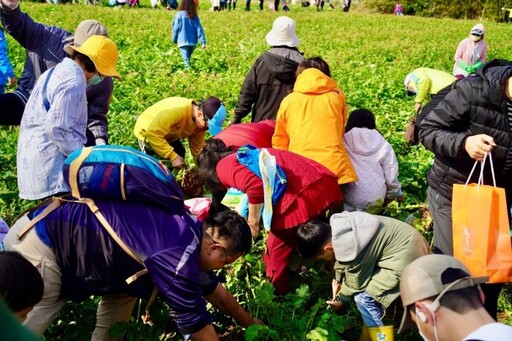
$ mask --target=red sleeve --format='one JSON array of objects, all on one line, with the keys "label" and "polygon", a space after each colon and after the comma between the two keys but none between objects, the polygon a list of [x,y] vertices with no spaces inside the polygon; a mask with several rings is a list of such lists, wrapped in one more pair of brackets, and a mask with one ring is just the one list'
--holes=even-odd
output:
[{"label": "red sleeve", "polygon": [[221,183],[228,188],[231,187],[237,188],[247,194],[249,199],[249,203],[254,204],[259,204],[264,202],[263,187],[262,180],[248,169],[248,168],[241,164],[237,160],[236,153],[227,156],[218,162],[216,169],[217,174]]}]

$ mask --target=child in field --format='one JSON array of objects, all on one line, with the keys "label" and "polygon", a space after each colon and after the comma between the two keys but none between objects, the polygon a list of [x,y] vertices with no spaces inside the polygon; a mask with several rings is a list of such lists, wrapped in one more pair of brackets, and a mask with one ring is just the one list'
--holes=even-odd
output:
[{"label": "child in field", "polygon": [[331,77],[329,65],[320,57],[315,57],[302,61],[297,68],[297,76],[293,91],[283,99],[277,112],[276,125],[272,141],[273,148],[290,151],[315,161],[324,166],[337,176],[339,185],[343,185],[357,180],[356,172],[352,166],[349,156],[346,151],[343,141],[344,128],[347,115],[346,99],[344,94]]},{"label": "child in field", "polygon": [[344,212],[335,214],[330,219],[330,224],[318,221],[311,221],[299,226],[297,234],[297,250],[302,257],[320,259],[330,263],[334,262],[335,278],[332,283],[332,299],[326,302],[336,310],[343,308],[349,301],[348,297],[352,295],[364,322],[363,334],[360,340],[369,340],[368,333],[381,333],[389,337],[393,335],[393,326],[384,327],[383,319],[385,311],[400,295],[399,290],[399,282],[401,273],[404,267],[417,258],[430,252],[428,244],[421,234],[411,226],[393,218],[374,215],[363,212]]},{"label": "child in field", "polygon": [[17,252],[7,251],[0,251],[0,298],[5,302],[8,307],[20,321],[24,321],[31,310],[42,298],[44,287],[42,277],[36,268],[26,259]]},{"label": "child in field", "polygon": [[190,69],[190,64],[191,56],[199,40],[204,50],[206,47],[206,40],[203,28],[197,13],[197,5],[194,0],[182,0],[178,9],[178,11],[174,17],[172,27],[172,41],[178,45],[186,69]]},{"label": "child in field", "polygon": [[398,162],[392,147],[377,130],[374,114],[366,109],[359,109],[351,112],[347,122],[346,131],[343,138],[344,144],[358,177],[358,181],[347,184],[344,188],[345,210],[350,211],[366,211],[373,205],[380,202],[387,204],[396,198],[401,201],[403,197],[401,190],[401,185],[398,179]]},{"label": "child in field", "polygon": [[197,102],[191,99],[179,97],[170,97],[157,102],[147,109],[138,117],[133,131],[138,140],[140,149],[144,152],[153,152],[165,159],[171,161],[172,167],[180,169],[185,166],[185,158],[186,150],[180,140],[187,138],[190,151],[195,160],[205,144],[205,133],[207,129],[214,136],[220,132],[226,116],[226,110],[224,105],[218,98],[211,96],[206,101]]},{"label": "child in field", "polygon": [[16,86],[16,78],[14,77],[14,73],[13,68],[9,60],[7,50],[7,43],[4,32],[3,28],[0,28],[0,94],[4,94],[6,85],[8,82],[12,86]]}]

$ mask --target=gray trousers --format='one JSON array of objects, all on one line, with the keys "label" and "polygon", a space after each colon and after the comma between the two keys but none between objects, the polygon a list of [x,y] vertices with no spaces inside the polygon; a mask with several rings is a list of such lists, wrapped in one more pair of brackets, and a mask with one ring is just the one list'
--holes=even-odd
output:
[{"label": "gray trousers", "polygon": [[427,192],[428,205],[433,219],[434,243],[434,253],[442,253],[448,255],[453,255],[452,221],[452,201],[439,193],[436,190],[429,186]]}]

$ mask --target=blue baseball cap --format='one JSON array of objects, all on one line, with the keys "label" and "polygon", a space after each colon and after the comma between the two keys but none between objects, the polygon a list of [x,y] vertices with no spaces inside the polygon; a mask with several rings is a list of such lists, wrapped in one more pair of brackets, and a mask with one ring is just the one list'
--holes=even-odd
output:
[{"label": "blue baseball cap", "polygon": [[211,134],[215,136],[222,131],[223,125],[227,115],[226,109],[224,105],[217,97],[211,96],[206,100],[201,103],[201,107],[204,114],[208,119],[208,129]]}]

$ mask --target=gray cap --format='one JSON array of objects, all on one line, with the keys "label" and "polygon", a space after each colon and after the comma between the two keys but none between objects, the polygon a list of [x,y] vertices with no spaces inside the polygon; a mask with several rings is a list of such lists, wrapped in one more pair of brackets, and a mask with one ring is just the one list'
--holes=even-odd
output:
[{"label": "gray cap", "polygon": [[79,47],[90,37],[94,35],[99,35],[103,36],[108,37],[108,32],[105,26],[104,26],[97,21],[92,19],[88,19],[81,22],[77,27],[75,31],[75,34],[65,38],[63,42],[65,42],[64,51],[70,55],[73,54],[73,50],[71,46]]},{"label": "gray cap", "polygon": [[[468,269],[458,260],[451,256],[436,254],[430,254],[418,258],[405,267],[402,273],[400,281],[400,295],[404,309],[404,313],[398,333],[412,328],[415,326],[406,307],[418,301],[433,297],[437,297],[431,305],[431,310],[436,311],[440,305],[440,299],[448,292],[465,288],[472,287],[487,281],[489,277],[471,277]],[[444,272],[449,269],[456,269],[461,270],[468,275],[448,283],[443,283],[442,276]]]}]

